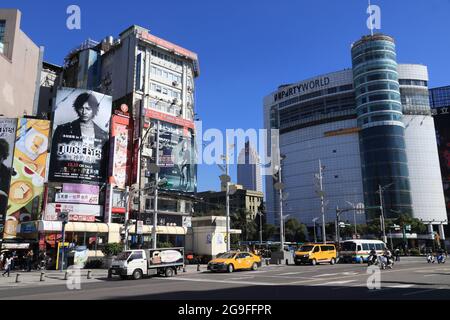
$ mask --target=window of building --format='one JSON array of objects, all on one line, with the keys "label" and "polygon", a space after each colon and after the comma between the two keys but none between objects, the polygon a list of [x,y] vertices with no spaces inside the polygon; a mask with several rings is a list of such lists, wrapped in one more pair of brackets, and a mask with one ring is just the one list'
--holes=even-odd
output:
[{"label": "window of building", "polygon": [[4,54],[6,50],[5,45],[5,37],[6,21],[4,20],[0,20],[0,53]]}]

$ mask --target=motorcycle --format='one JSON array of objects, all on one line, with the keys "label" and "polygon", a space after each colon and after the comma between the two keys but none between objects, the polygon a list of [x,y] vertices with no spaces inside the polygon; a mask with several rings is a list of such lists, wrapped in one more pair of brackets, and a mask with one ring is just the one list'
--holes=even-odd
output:
[{"label": "motorcycle", "polygon": [[374,265],[378,265],[379,263],[377,255],[372,255],[374,254],[370,255],[369,256],[367,260],[368,266]]},{"label": "motorcycle", "polygon": [[437,258],[437,260],[438,264],[443,263],[445,263],[446,259],[446,258],[444,254],[440,254]]},{"label": "motorcycle", "polygon": [[428,254],[427,257],[427,262],[430,263],[435,263],[435,259],[434,255],[430,254]]}]

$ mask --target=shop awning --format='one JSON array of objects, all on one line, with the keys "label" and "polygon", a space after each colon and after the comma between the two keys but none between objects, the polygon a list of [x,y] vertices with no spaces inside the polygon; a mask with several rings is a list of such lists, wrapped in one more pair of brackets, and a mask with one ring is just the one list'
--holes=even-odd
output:
[{"label": "shop awning", "polygon": [[[173,226],[157,226],[157,233],[159,234],[180,235],[186,235],[187,231],[187,227]],[[152,226],[150,225],[144,225],[143,228],[143,234],[149,234],[149,236],[152,232]],[[136,229],[135,225],[128,226],[129,234],[135,234]]]},{"label": "shop awning", "polygon": [[[66,224],[65,231],[70,232],[79,232],[100,233],[108,233],[109,229],[108,225],[104,223],[82,222],[70,222]],[[62,228],[62,225],[60,221],[39,221],[39,232],[45,233],[46,232],[60,232]]]}]

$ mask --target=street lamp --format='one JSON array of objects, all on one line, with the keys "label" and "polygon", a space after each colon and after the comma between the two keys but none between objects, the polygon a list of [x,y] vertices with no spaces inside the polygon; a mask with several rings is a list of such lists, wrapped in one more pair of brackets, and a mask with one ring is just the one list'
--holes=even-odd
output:
[{"label": "street lamp", "polygon": [[224,161],[226,166],[218,165],[221,170],[225,173],[219,177],[221,181],[222,184],[226,184],[226,232],[227,242],[226,240],[227,248],[227,252],[230,251],[230,245],[231,241],[230,236],[230,197],[229,199],[230,194],[233,194],[237,191],[230,192],[230,186],[231,178],[229,175],[229,171],[228,160],[229,162],[228,151],[229,147],[234,147],[234,144],[228,145],[228,140],[226,136],[226,141],[225,152],[226,154],[221,157]]},{"label": "street lamp", "polygon": [[317,178],[319,190],[315,191],[319,196],[321,201],[321,205],[322,225],[322,239],[324,244],[326,244],[326,237],[325,216],[325,206],[324,199],[325,193],[323,189],[323,171],[325,168],[325,166],[322,166],[321,160],[319,158],[319,171],[315,176],[316,180]]},{"label": "street lamp", "polygon": [[288,215],[284,215],[283,218],[283,232],[284,230],[283,235],[283,244],[285,241],[285,229],[286,231],[285,225],[286,221],[289,216],[291,216],[291,214],[286,214]]},{"label": "street lamp", "polygon": [[385,224],[384,209],[383,192],[388,188],[394,184],[395,183],[391,183],[382,187],[379,183],[378,187],[378,191],[375,192],[378,193],[379,193],[380,199],[381,220],[381,226],[383,234],[383,242],[387,244],[387,240]]},{"label": "street lamp", "polygon": [[259,215],[260,229],[259,231],[260,245],[262,245],[262,237],[263,239],[262,234],[262,216],[265,215],[261,212],[259,211],[258,210],[257,215]]},{"label": "street lamp", "polygon": [[278,181],[274,185],[274,190],[278,190],[279,194],[280,218],[280,241],[281,251],[284,251],[284,233],[283,212],[283,190],[285,187],[283,183],[282,182],[282,165],[281,167],[282,161],[287,157],[284,155],[280,155],[280,161],[279,166],[277,172],[278,177]]},{"label": "street lamp", "polygon": [[316,224],[315,226],[316,221],[320,218],[317,217],[313,219],[312,220],[314,224],[313,230],[314,232],[314,243],[317,243],[316,232]]}]

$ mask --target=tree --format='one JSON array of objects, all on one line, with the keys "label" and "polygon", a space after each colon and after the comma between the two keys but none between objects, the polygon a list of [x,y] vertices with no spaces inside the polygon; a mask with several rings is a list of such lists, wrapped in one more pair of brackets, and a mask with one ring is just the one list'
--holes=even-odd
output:
[{"label": "tree", "polygon": [[267,241],[267,240],[272,239],[273,236],[278,232],[278,228],[275,226],[271,224],[266,224],[264,225],[263,226],[263,239]]},{"label": "tree", "polygon": [[238,229],[242,230],[242,239],[245,241],[251,240],[255,240],[256,230],[257,229],[255,221],[249,218],[252,214],[247,210],[240,209],[235,212],[231,214],[231,228]]},{"label": "tree", "polygon": [[288,242],[305,242],[306,240],[307,234],[307,230],[305,225],[301,223],[296,219],[294,218],[289,218],[285,223],[285,240]]}]

